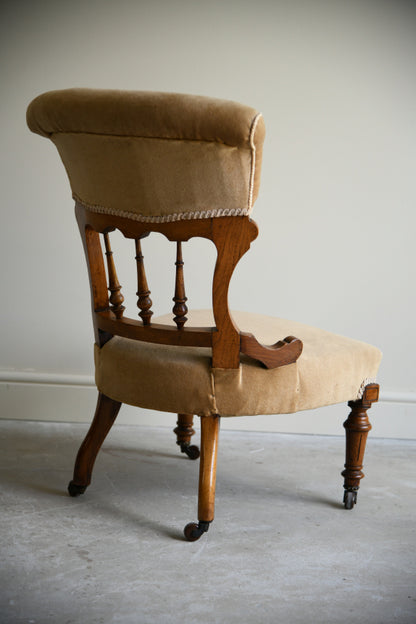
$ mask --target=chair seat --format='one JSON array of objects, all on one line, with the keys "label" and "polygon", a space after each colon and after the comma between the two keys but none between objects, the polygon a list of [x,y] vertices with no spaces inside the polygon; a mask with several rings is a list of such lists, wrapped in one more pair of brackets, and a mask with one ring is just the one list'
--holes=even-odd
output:
[{"label": "chair seat", "polygon": [[[212,369],[211,364],[211,349],[199,347],[183,347],[146,343],[115,336],[101,348],[95,345],[96,383],[99,390],[112,399],[140,407],[170,412],[200,415],[218,414],[228,416],[293,413],[299,411],[359,399],[364,384],[375,379],[382,355],[378,349],[368,344],[295,322],[251,313],[233,311],[232,315],[240,330],[253,333],[260,342],[270,345],[289,335],[294,335],[303,341],[303,352],[295,363],[275,369],[266,369],[259,363],[243,355],[239,369]],[[187,326],[214,326],[211,311],[201,310],[190,313]],[[171,323],[172,315],[159,317],[156,322]]]}]

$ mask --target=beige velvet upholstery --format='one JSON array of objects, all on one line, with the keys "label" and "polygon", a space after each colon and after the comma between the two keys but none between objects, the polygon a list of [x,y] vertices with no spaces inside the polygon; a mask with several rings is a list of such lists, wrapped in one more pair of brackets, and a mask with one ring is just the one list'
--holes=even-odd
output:
[{"label": "beige velvet upholstery", "polygon": [[[234,102],[182,94],[86,89],[69,89],[44,93],[31,103],[27,112],[27,121],[31,130],[51,139],[58,149],[68,173],[74,197],[92,211],[130,218],[135,221],[162,223],[172,221],[249,214],[258,193],[264,132],[263,117],[254,109]],[[101,348],[95,346],[96,380],[99,391],[115,400],[157,410],[204,415],[217,414],[228,416],[259,414],[289,413],[359,398],[364,381],[375,378],[382,354],[374,347],[293,322],[256,315],[235,313],[235,321],[240,330],[252,333],[264,344],[272,344],[288,335],[294,335],[303,342],[303,353],[295,363],[267,370],[250,357],[242,356],[239,368],[211,368],[211,349],[199,347],[181,347],[136,341],[116,335]],[[187,326],[215,326],[210,312],[193,312]],[[163,322],[172,322],[168,316]]]},{"label": "beige velvet upholstery", "polygon": [[[302,340],[304,345],[301,357],[293,364],[270,370],[242,355],[240,369],[211,369],[211,349],[149,344],[115,336],[101,349],[95,346],[96,383],[99,390],[114,399],[134,405],[157,410],[204,415],[219,413],[223,416],[290,413],[357,399],[365,382],[375,378],[381,359],[381,352],[373,346],[295,322],[255,314],[234,312],[233,316],[240,329],[253,332],[260,341],[270,345],[283,335],[294,334]],[[190,316],[189,325],[201,326],[214,324],[209,311],[194,311]],[[171,316],[159,318],[157,322],[170,322]]]},{"label": "beige velvet upholstery", "polygon": [[200,96],[165,93],[86,89],[68,89],[44,93],[31,103],[27,112],[27,121],[31,130],[54,141],[66,168],[74,198],[94,211],[118,215],[145,222],[159,222],[219,216],[249,215],[259,190],[263,139],[265,134],[263,117],[253,109],[237,103]]}]

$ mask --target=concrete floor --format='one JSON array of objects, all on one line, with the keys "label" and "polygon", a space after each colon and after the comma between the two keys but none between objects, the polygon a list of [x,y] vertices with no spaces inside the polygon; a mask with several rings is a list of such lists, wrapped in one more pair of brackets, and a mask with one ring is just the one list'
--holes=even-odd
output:
[{"label": "concrete floor", "polygon": [[221,432],[219,453],[216,519],[208,534],[193,544],[182,540],[182,527],[195,519],[198,465],[179,453],[170,430],[123,426],[114,427],[97,461],[93,483],[84,496],[73,500],[65,494],[75,454],[86,429],[84,425],[0,421],[1,508],[0,623],[114,624],[231,623],[391,624],[416,622],[415,491],[416,442],[368,439],[365,476],[355,510],[347,511],[341,506],[342,490],[343,438],[278,434]]}]

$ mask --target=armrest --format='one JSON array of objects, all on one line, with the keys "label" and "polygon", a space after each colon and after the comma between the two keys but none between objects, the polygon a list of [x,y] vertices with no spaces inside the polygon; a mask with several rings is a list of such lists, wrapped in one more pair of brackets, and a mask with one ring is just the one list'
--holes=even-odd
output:
[{"label": "armrest", "polygon": [[241,332],[240,337],[240,352],[248,356],[261,362],[266,368],[270,369],[275,368],[293,363],[297,360],[302,353],[303,345],[302,341],[293,336],[289,336],[271,346],[260,344],[255,337],[250,333]]}]

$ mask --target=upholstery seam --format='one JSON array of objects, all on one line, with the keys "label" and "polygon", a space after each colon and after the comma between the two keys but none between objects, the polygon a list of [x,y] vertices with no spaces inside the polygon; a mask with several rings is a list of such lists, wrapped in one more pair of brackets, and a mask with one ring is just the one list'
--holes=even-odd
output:
[{"label": "upholstery seam", "polygon": [[213,402],[214,414],[218,414],[217,402],[216,401],[215,382],[215,375],[214,377],[212,366],[210,371],[211,381],[211,385]]},{"label": "upholstery seam", "polygon": [[[194,142],[199,143],[216,143],[227,147],[240,149],[243,148],[251,148],[251,145],[247,146],[245,143],[237,144],[231,144],[214,139],[204,139],[175,137],[146,136],[130,134],[114,134],[95,132],[56,131],[48,133],[49,137],[53,137],[55,135],[59,135],[63,134],[68,135],[86,135],[106,137],[125,138],[155,140],[178,141]],[[261,113],[254,118],[256,120]],[[251,137],[251,131],[250,133],[250,139]]]}]

